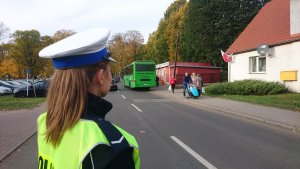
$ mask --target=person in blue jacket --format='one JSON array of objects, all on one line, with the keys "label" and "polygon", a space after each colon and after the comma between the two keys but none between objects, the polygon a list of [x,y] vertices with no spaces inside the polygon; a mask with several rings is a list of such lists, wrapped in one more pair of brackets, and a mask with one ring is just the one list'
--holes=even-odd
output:
[{"label": "person in blue jacket", "polygon": [[189,76],[187,72],[186,72],[184,77],[183,80],[183,96],[185,97],[186,96],[186,92],[188,84],[190,84],[192,81],[191,77]]}]

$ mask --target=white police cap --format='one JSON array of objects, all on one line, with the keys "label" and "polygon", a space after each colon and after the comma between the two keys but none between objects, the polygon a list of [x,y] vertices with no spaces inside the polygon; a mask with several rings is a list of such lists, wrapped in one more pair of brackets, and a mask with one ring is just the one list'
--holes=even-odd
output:
[{"label": "white police cap", "polygon": [[105,29],[97,28],[98,29],[93,29],[78,33],[55,43],[45,48],[39,52],[39,56],[43,58],[48,58],[52,59],[54,67],[57,69],[61,69],[74,68],[81,67],[97,63],[105,59],[110,61],[117,62],[112,58],[110,57],[110,53],[106,50],[107,42],[111,31]]}]

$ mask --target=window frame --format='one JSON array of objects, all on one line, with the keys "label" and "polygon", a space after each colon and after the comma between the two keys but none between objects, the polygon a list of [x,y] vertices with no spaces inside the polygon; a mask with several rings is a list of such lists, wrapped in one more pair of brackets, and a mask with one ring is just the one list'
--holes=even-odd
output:
[{"label": "window frame", "polygon": [[[249,58],[249,74],[265,74],[267,70],[266,67],[266,60],[267,62],[266,56],[252,56],[250,57]],[[265,59],[265,64],[261,66],[263,67],[264,65],[265,69],[261,68],[262,70],[263,71],[259,71],[260,69],[260,63],[263,61],[260,59]],[[253,61],[255,59],[255,69],[257,70],[253,71],[253,63],[254,61]]]}]

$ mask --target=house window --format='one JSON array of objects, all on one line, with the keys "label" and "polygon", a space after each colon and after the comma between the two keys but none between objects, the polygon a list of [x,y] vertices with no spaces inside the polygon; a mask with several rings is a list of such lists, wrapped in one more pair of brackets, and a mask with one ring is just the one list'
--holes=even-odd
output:
[{"label": "house window", "polygon": [[249,63],[250,73],[265,73],[266,71],[266,57],[250,57],[249,59]]}]

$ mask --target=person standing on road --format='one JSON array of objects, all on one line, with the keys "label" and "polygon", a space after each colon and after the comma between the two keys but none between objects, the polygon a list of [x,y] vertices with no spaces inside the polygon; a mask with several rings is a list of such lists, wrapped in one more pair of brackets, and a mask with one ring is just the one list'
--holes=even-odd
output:
[{"label": "person standing on road", "polygon": [[174,78],[173,74],[170,80],[170,82],[172,93],[174,93],[174,92],[176,81],[175,76]]},{"label": "person standing on road", "polygon": [[186,71],[184,78],[183,79],[183,95],[185,98],[186,95],[186,91],[189,83],[190,85],[191,82],[191,78]]},{"label": "person standing on road", "polygon": [[103,29],[92,29],[71,36],[45,48],[38,55],[43,58],[51,58],[56,69],[51,79],[47,97],[47,112],[42,114],[38,118],[38,168],[63,169],[117,169],[121,168],[132,169],[140,169],[140,159],[138,145],[136,139],[131,135],[119,127],[104,119],[106,115],[112,108],[112,104],[103,98],[109,91],[112,80],[110,68],[110,61],[114,62],[106,48],[107,42],[109,37],[110,31]]},{"label": "person standing on road", "polygon": [[197,75],[194,71],[191,75],[191,82],[195,87],[196,85],[196,81]]},{"label": "person standing on road", "polygon": [[195,78],[197,90],[198,90],[199,97],[202,96],[202,92],[203,82],[201,77],[200,74],[197,74],[197,77]]}]

